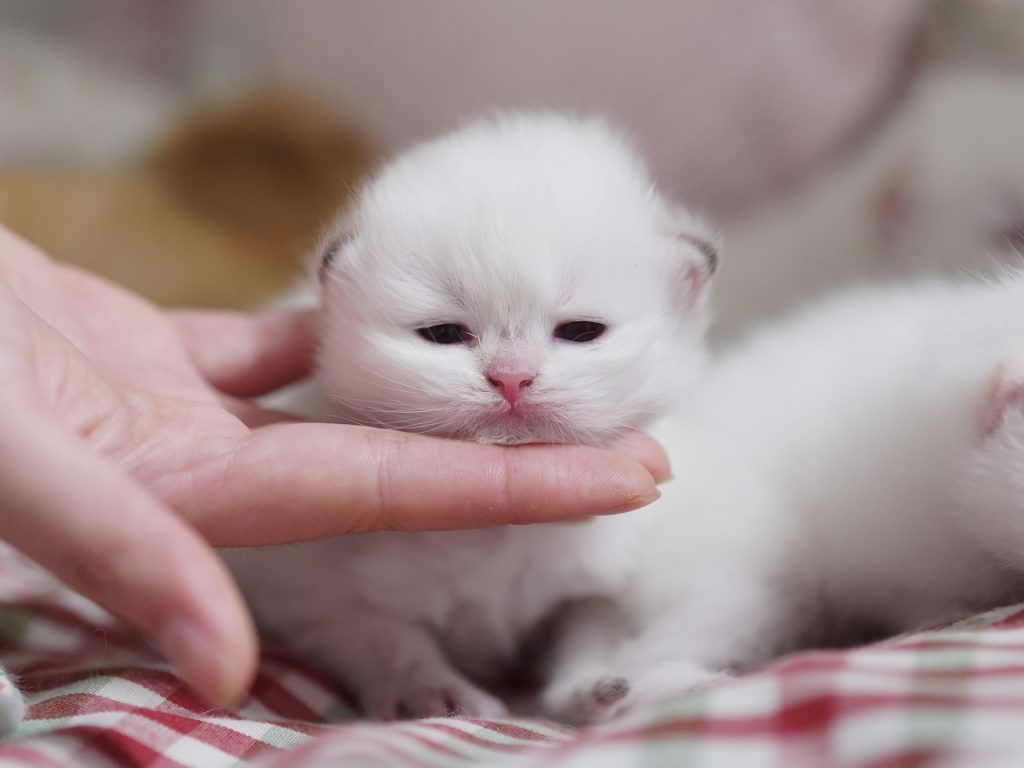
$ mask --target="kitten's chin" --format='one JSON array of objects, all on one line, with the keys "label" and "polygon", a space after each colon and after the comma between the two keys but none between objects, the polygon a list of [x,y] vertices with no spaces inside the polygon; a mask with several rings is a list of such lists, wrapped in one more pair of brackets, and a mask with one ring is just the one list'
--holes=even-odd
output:
[{"label": "kitten's chin", "polygon": [[611,426],[606,430],[594,429],[583,430],[575,428],[564,420],[555,418],[538,410],[523,410],[515,415],[486,413],[475,417],[464,415],[460,418],[453,418],[448,424],[440,423],[426,429],[416,429],[407,424],[348,410],[344,410],[338,414],[338,420],[346,423],[425,434],[492,445],[565,444],[600,446],[606,444],[618,432],[621,425]]},{"label": "kitten's chin", "polygon": [[553,442],[552,440],[543,438],[535,435],[529,436],[505,435],[481,435],[473,438],[475,442],[482,444],[503,445],[522,445]]},{"label": "kitten's chin", "polygon": [[504,419],[482,424],[476,428],[453,436],[471,440],[483,444],[510,445],[519,445],[543,443],[548,444],[584,444],[595,445],[604,441],[591,434],[585,434],[563,423],[549,424],[539,420],[522,421],[517,419]]},{"label": "kitten's chin", "polygon": [[513,422],[509,423],[488,424],[477,429],[465,431],[460,435],[453,435],[453,437],[459,437],[483,444],[504,445],[521,445],[537,443],[565,442],[565,438],[556,441],[553,436],[530,426]]}]

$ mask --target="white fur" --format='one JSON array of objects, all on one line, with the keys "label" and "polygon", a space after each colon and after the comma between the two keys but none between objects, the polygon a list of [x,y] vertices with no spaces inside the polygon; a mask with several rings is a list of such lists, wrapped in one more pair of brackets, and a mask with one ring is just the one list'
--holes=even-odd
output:
[{"label": "white fur", "polygon": [[[661,200],[633,149],[602,122],[547,115],[508,115],[467,125],[453,134],[413,149],[384,168],[365,188],[351,211],[328,233],[324,248],[336,254],[321,274],[322,298],[318,388],[288,407],[314,416],[502,444],[546,441],[603,443],[626,428],[644,425],[695,380],[703,362],[704,289],[710,266],[692,239],[704,240],[698,221]],[[376,533],[266,550],[229,552],[230,561],[260,620],[295,650],[325,667],[349,686],[370,716],[437,715],[453,709],[471,715],[499,715],[505,707],[477,684],[490,682],[514,661],[523,641],[554,608],[567,600],[611,593],[624,581],[630,562],[627,520],[604,521],[449,533]],[[488,365],[511,358],[538,374],[524,394],[526,409],[516,414],[486,378]],[[581,319],[605,322],[609,330],[596,341],[578,345],[552,336],[557,324]],[[416,329],[443,323],[462,323],[475,337],[467,344],[437,345],[422,339]]]},{"label": "white fur", "polygon": [[[940,283],[850,292],[755,336],[715,365],[678,416],[663,424],[660,434],[673,459],[677,479],[653,508],[631,515],[645,521],[637,571],[617,606],[636,632],[582,660],[572,647],[561,652],[578,660],[545,694],[549,709],[575,720],[594,720],[703,682],[724,671],[749,668],[793,647],[843,637],[863,625],[888,634],[943,621],[1020,596],[1024,564],[1024,274],[1011,274],[991,283]],[[610,680],[627,681],[630,693],[596,708],[593,694]],[[609,628],[591,620],[590,629],[575,628],[590,642]]]}]

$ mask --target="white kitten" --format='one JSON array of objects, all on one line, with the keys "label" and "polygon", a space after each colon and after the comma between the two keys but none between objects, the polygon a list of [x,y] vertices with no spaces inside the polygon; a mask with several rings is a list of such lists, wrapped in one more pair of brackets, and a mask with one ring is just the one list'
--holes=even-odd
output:
[{"label": "white kitten", "polygon": [[[680,415],[664,425],[660,436],[669,450],[678,478],[654,507],[631,515],[644,520],[636,571],[617,603],[589,607],[573,619],[577,645],[563,648],[563,665],[545,696],[548,709],[577,721],[599,720],[637,704],[682,691],[726,671],[746,669],[794,647],[845,636],[861,625],[888,634],[943,621],[1020,597],[1024,579],[1024,272],[986,284],[928,283],[910,287],[851,292],[757,335],[713,366]],[[633,627],[631,638],[619,639],[623,619]]]},{"label": "white kitten", "polygon": [[[324,246],[318,387],[291,409],[336,420],[498,443],[557,442],[603,443],[628,428],[642,426],[684,392],[701,369],[705,285],[714,265],[714,251],[697,220],[661,199],[635,152],[602,122],[546,115],[511,115],[472,124],[400,156],[367,185],[352,209],[330,232]],[[278,548],[228,553],[259,619],[296,651],[320,664],[352,689],[363,709],[372,717],[425,716],[455,711],[472,715],[501,715],[505,705],[479,687],[509,669],[524,639],[559,603],[614,591],[631,565],[620,519],[445,533],[375,533]]]}]

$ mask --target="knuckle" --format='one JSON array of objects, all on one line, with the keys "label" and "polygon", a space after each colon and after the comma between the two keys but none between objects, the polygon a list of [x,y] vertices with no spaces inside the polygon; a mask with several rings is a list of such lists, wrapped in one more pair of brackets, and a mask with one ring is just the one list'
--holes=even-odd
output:
[{"label": "knuckle", "polygon": [[374,482],[370,504],[371,508],[367,528],[399,529],[405,527],[401,523],[401,512],[398,508],[399,489],[403,481],[403,470],[408,441],[406,437],[398,433],[382,433],[368,430],[366,434],[369,447],[368,454],[371,458],[374,476]]}]

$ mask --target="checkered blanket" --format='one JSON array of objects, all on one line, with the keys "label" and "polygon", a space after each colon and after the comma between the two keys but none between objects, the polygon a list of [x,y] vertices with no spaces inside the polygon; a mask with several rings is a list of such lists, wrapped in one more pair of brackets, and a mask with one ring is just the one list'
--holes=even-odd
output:
[{"label": "checkered blanket", "polygon": [[610,726],[584,731],[529,719],[494,722],[448,718],[389,724],[360,723],[337,691],[295,662],[277,653],[265,654],[250,698],[231,711],[206,709],[140,639],[90,603],[70,593],[5,549],[0,551],[0,652],[30,697],[30,715],[16,734],[0,743],[0,766],[195,766],[205,768],[256,765],[275,768],[332,765],[363,768],[403,766],[601,768],[616,766],[772,766],[827,765],[885,766],[948,765],[1024,765],[1024,606],[1004,609],[946,627],[850,651],[803,653],[759,673],[727,681]]}]

